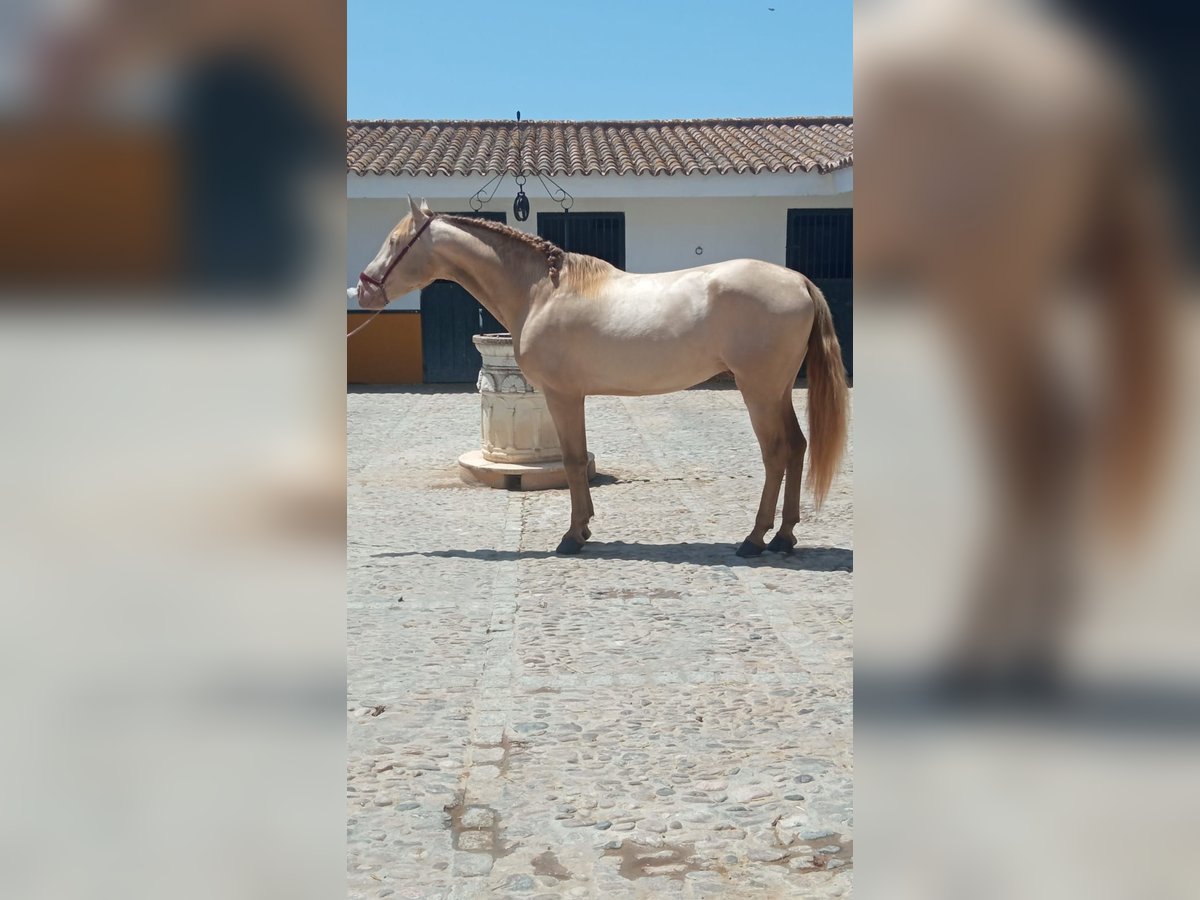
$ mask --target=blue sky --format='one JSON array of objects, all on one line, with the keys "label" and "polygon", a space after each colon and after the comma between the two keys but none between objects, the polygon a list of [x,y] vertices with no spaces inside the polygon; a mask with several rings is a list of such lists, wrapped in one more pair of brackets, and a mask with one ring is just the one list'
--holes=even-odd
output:
[{"label": "blue sky", "polygon": [[613,119],[842,115],[852,113],[852,0],[608,0],[515,0],[347,0],[348,118],[512,118],[519,108],[526,119]]}]

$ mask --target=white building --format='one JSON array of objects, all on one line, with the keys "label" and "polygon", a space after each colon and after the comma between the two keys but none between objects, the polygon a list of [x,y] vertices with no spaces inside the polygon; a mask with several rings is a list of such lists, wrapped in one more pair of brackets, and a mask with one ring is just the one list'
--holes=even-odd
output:
[{"label": "white building", "polygon": [[[470,198],[494,176],[504,175],[482,212],[513,227],[542,235],[572,251],[593,253],[633,272],[667,271],[747,256],[798,268],[817,282],[828,296],[849,363],[852,274],[853,125],[850,117],[808,118],[589,122],[443,121],[350,121],[347,130],[347,290],[349,326],[362,322],[353,294],[360,270],[372,259],[391,228],[407,213],[406,195],[426,199],[435,212],[470,213]],[[393,301],[384,315],[349,341],[348,356],[351,382],[385,383],[474,381],[479,364],[471,334],[500,329],[462,288],[441,283]],[[515,220],[516,176],[524,170],[531,213],[525,222]],[[574,199],[567,214],[548,194],[536,175],[548,176]]]}]

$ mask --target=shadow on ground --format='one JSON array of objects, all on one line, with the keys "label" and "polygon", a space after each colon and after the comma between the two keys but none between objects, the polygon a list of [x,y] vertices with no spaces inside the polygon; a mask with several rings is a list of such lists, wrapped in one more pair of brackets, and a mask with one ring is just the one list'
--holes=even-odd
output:
[{"label": "shadow on ground", "polygon": [[[347,393],[353,394],[368,393],[409,394],[440,394],[444,393],[463,394],[478,394],[478,388],[474,382],[455,383],[407,384],[383,384],[351,383],[347,384]],[[731,378],[719,378],[692,386],[689,390],[738,390]],[[796,387],[807,387],[805,379],[798,379]]]},{"label": "shadow on ground", "polygon": [[347,394],[415,394],[426,395],[449,394],[474,394],[478,392],[475,384],[465,383],[433,384],[362,384],[352,383],[347,385]]},{"label": "shadow on ground", "polygon": [[[575,559],[583,561],[611,559],[711,566],[745,565],[827,572],[853,571],[853,550],[837,547],[797,547],[792,554],[765,553],[759,557],[743,559],[735,555],[736,543],[674,543],[670,544],[607,542],[589,542]],[[403,551],[372,554],[372,558],[389,558],[419,556],[434,558],[454,558],[484,560],[509,560],[554,558],[559,556],[553,550],[524,550],[516,551],[485,549],[447,549],[427,551]]]}]

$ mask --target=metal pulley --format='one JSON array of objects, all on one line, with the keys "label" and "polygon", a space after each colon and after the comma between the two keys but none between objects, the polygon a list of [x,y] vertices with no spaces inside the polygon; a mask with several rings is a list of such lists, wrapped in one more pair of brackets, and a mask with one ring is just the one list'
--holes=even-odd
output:
[{"label": "metal pulley", "polygon": [[529,200],[523,189],[526,179],[523,175],[516,178],[516,182],[518,186],[518,191],[513,204],[513,214],[516,220],[523,222],[528,219],[530,211],[530,205]]}]

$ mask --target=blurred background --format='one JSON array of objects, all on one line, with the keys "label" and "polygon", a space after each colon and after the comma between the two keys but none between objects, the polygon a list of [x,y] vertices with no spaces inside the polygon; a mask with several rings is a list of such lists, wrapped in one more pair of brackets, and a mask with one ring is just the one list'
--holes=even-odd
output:
[{"label": "blurred background", "polygon": [[1186,851],[1200,836],[1200,816],[1188,799],[1200,781],[1200,666],[1196,537],[1200,523],[1200,385],[1197,283],[1196,25],[1177,4],[1009,3],[978,0],[861,0],[855,21],[856,211],[856,889],[861,896],[898,898],[1191,897],[1200,887]]},{"label": "blurred background", "polygon": [[332,897],[344,894],[344,72],[344,4],[269,0],[144,3],[131,0],[7,1],[0,8],[0,407],[4,434],[0,480],[0,682],[9,738],[0,744],[0,895],[7,897]]}]

